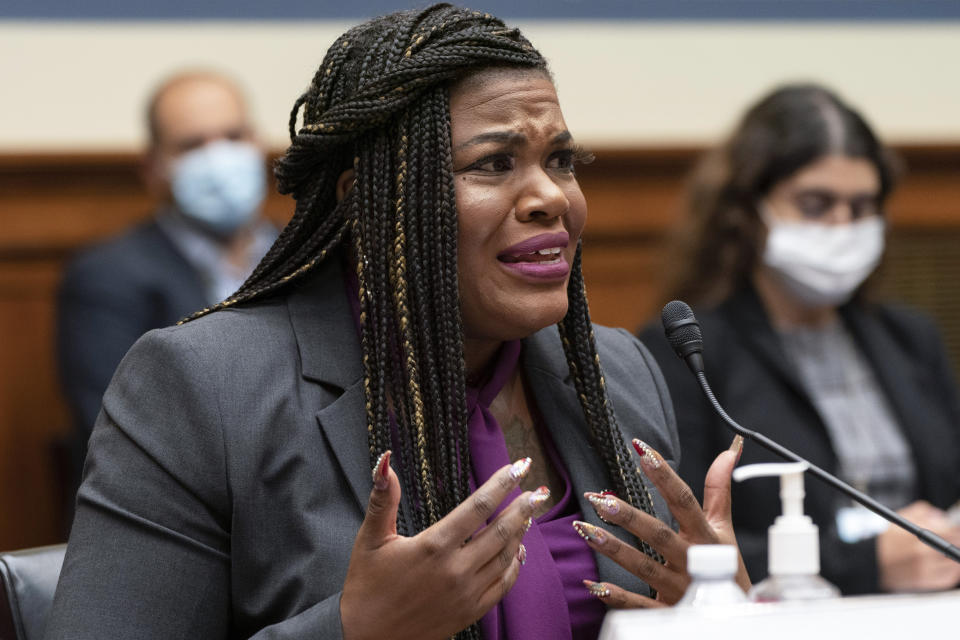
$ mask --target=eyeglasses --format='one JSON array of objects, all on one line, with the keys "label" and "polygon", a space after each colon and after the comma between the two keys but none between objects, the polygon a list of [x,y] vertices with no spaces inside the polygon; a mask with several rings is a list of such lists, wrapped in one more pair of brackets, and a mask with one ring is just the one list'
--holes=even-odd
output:
[{"label": "eyeglasses", "polygon": [[[818,189],[807,189],[794,192],[788,199],[804,219],[814,221],[840,223],[872,216],[881,215],[882,211],[879,194],[866,193],[856,194],[852,196],[844,196],[828,190]],[[837,206],[842,203],[846,204],[845,209]],[[844,216],[845,212],[849,210],[849,217]]]}]

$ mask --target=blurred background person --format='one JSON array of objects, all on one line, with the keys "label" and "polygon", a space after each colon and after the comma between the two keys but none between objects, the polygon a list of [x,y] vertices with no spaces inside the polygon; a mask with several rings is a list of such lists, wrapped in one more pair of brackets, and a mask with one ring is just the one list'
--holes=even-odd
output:
[{"label": "blurred background person", "polygon": [[123,355],[139,336],[151,329],[173,324],[191,313],[222,300],[237,290],[275,239],[277,229],[260,214],[267,187],[266,159],[257,141],[246,102],[239,87],[223,75],[205,71],[187,71],[168,78],[154,91],[147,108],[148,146],[143,159],[143,178],[157,205],[153,216],[117,237],[81,251],[67,266],[59,291],[57,310],[57,353],[61,383],[73,417],[72,465],[76,481],[105,389]]},{"label": "blurred background person", "polygon": [[[690,228],[670,255],[679,272],[663,299],[682,298],[693,305],[704,333],[706,371],[719,401],[736,420],[765,434],[907,517],[958,544],[960,527],[949,524],[945,511],[960,497],[960,407],[954,379],[937,331],[929,320],[914,311],[870,301],[865,284],[882,260],[886,231],[884,205],[894,185],[895,171],[889,154],[861,116],[830,91],[817,85],[793,85],[777,89],[750,108],[727,143],[707,156],[693,177],[688,204]],[[848,593],[950,588],[960,583],[960,566],[864,509],[821,482],[807,482],[806,510],[821,530],[822,575]],[[731,435],[703,397],[696,380],[669,347],[659,326],[652,326],[641,334],[663,369],[675,404],[681,439],[681,475],[692,488],[702,487],[707,466]],[[753,581],[767,575],[767,529],[781,510],[777,492],[773,485],[755,481],[733,487],[734,525]],[[771,452],[747,445],[742,464],[778,460]]]}]

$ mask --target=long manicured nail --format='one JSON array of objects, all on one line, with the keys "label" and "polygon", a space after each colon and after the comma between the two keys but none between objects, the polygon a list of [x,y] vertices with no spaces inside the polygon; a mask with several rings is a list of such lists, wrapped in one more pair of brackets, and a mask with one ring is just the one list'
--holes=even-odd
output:
[{"label": "long manicured nail", "polygon": [[742,454],[744,442],[743,435],[737,434],[734,438],[728,450],[735,451],[737,455],[736,460],[737,464],[738,463]]},{"label": "long manicured nail", "polygon": [[532,461],[530,457],[525,457],[514,462],[511,467],[510,471],[510,475],[513,480],[519,481],[525,478],[529,471]]},{"label": "long manicured nail", "polygon": [[574,521],[572,525],[576,531],[583,539],[601,546],[606,542],[606,535],[603,530],[591,524],[581,521]]},{"label": "long manicured nail", "polygon": [[610,589],[603,583],[599,583],[588,580],[583,580],[582,582],[590,594],[598,598],[605,598],[610,596]]},{"label": "long manicured nail", "polygon": [[374,487],[378,490],[384,490],[388,488],[389,482],[387,471],[389,468],[389,462],[392,451],[388,450],[380,455],[373,469],[372,478]]},{"label": "long manicured nail", "polygon": [[619,513],[619,502],[613,497],[595,493],[585,493],[585,495],[598,514],[603,518],[614,516]]},{"label": "long manicured nail", "polygon": [[633,439],[632,443],[640,458],[640,463],[644,468],[659,469],[662,463],[662,458],[657,451],[641,440],[637,439]]},{"label": "long manicured nail", "polygon": [[525,546],[521,543],[519,546],[517,554],[518,561],[520,562],[521,566],[525,565],[527,558],[527,552]]},{"label": "long manicured nail", "polygon": [[530,495],[529,502],[530,506],[536,510],[550,498],[550,490],[545,486],[540,486]]}]

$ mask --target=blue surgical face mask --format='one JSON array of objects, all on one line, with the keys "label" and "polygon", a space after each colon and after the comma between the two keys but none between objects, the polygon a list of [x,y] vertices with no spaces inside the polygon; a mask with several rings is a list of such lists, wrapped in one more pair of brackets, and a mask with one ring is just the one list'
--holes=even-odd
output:
[{"label": "blue surgical face mask", "polygon": [[220,235],[228,235],[255,219],[266,192],[265,164],[263,155],[254,144],[231,141],[217,141],[187,152],[177,160],[172,169],[171,184],[174,201],[181,212]]}]

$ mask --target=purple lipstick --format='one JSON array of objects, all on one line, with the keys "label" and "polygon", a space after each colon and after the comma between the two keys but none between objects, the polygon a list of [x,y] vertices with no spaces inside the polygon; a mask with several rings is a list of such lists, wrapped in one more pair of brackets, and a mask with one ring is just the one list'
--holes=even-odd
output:
[{"label": "purple lipstick", "polygon": [[554,280],[567,278],[570,268],[562,252],[569,245],[569,234],[565,232],[556,232],[537,235],[514,245],[505,250],[498,255],[498,260],[507,268],[520,275],[539,280]]}]

